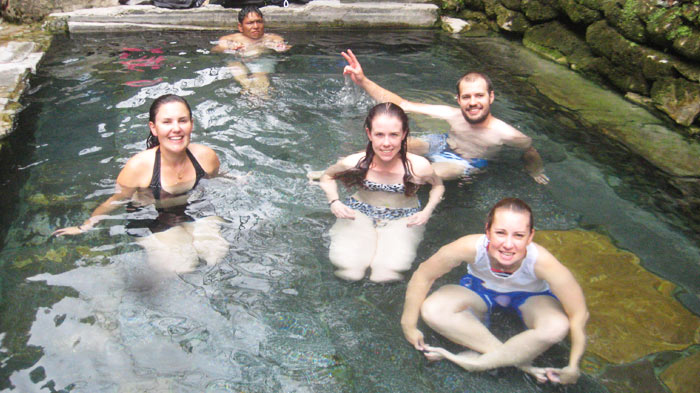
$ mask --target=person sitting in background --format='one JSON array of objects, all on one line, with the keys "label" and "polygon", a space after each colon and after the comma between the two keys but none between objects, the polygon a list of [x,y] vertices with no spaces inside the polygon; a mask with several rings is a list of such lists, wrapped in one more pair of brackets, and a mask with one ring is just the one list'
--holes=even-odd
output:
[{"label": "person sitting in background", "polygon": [[238,14],[238,32],[220,37],[217,44],[212,48],[212,52],[235,54],[240,56],[241,60],[229,62],[229,67],[232,71],[234,77],[240,84],[244,91],[260,96],[267,95],[270,84],[268,74],[273,73],[277,59],[265,55],[271,51],[284,52],[291,48],[280,35],[265,32],[263,14],[257,6],[244,6]]}]

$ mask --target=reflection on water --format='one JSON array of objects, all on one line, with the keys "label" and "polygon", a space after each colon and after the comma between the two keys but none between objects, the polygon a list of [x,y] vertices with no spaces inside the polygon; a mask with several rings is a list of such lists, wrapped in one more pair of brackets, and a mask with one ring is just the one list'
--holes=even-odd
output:
[{"label": "reflection on water", "polygon": [[[487,47],[493,56],[509,54],[509,43],[489,38],[458,43],[435,32],[405,32],[397,33],[332,33],[290,32],[284,35],[295,47],[278,58],[269,100],[242,94],[226,68],[226,57],[206,53],[218,33],[133,35],[58,39],[33,83],[19,127],[34,139],[23,141],[13,174],[3,181],[22,201],[13,208],[1,257],[0,389],[17,391],[136,392],[297,392],[560,391],[555,386],[539,386],[514,368],[485,373],[467,373],[446,362],[430,365],[404,341],[398,324],[406,284],[345,283],[334,278],[327,256],[327,229],[333,221],[320,189],[307,183],[305,172],[322,168],[365,145],[362,123],[372,101],[341,76],[341,50],[352,47],[361,59],[366,72],[378,82],[419,101],[451,103],[453,83],[467,68],[479,68],[491,74],[498,91],[494,112],[533,137],[546,162],[552,186],[538,187],[523,170],[517,153],[507,153],[472,183],[449,183],[445,199],[429,224],[417,259],[422,260],[459,235],[481,231],[486,210],[504,196],[519,196],[533,205],[539,229],[594,228],[608,233],[617,243],[639,255],[647,268],[681,285],[689,293],[697,292],[697,247],[666,222],[675,220],[620,196],[637,192],[625,169],[614,169],[592,159],[592,150],[560,135],[576,126],[573,120],[541,110],[552,106],[516,77],[523,73],[484,55]],[[124,231],[129,213],[116,214],[82,237],[56,239],[48,237],[55,228],[81,221],[113,191],[115,176],[128,158],[145,147],[149,101],[165,92],[186,95],[195,115],[194,141],[211,146],[220,157],[225,176],[204,182],[198,216],[216,215],[225,219],[221,233],[232,245],[222,264],[177,276],[158,275],[148,269],[145,254]],[[445,124],[414,115],[410,126],[416,134],[445,131]],[[538,362],[562,366],[568,352],[562,344],[547,352]],[[606,391],[593,376],[586,376],[569,392]],[[504,317],[504,335],[520,327],[518,321]],[[426,330],[428,342],[450,345]],[[455,271],[438,284],[453,282],[462,272]]]}]

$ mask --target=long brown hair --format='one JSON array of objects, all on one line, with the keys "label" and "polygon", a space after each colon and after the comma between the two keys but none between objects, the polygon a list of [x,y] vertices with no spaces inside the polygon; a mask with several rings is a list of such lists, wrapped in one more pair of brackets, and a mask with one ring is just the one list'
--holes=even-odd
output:
[{"label": "long brown hair", "polygon": [[[372,122],[376,116],[383,115],[400,119],[404,136],[402,140],[399,154],[404,168],[403,182],[406,196],[412,196],[417,192],[419,185],[412,181],[412,174],[411,165],[407,158],[407,139],[410,132],[408,118],[405,112],[397,105],[390,102],[386,102],[377,105],[370,109],[364,124],[366,129],[371,133],[372,127]],[[348,188],[362,185],[375,155],[371,140],[367,144],[364,157],[357,162],[356,166],[333,176],[333,179],[339,180]]]}]

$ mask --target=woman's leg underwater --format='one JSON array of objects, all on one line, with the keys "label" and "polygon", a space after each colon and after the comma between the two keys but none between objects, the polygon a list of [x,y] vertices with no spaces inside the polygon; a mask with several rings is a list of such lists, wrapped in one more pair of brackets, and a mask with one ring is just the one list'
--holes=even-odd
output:
[{"label": "woman's leg underwater", "polygon": [[337,267],[335,274],[342,279],[354,281],[361,280],[364,276],[367,269],[375,253],[377,238],[376,232],[372,220],[368,217],[360,212],[356,211],[356,216],[354,220],[346,219],[338,219],[329,232],[331,240],[329,251],[329,258],[332,264]]}]

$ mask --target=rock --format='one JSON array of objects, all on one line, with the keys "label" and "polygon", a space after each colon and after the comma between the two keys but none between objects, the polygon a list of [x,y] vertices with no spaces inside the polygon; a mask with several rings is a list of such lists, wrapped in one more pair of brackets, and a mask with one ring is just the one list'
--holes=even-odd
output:
[{"label": "rock", "polygon": [[[662,351],[681,350],[700,342],[700,319],[685,308],[671,296],[675,285],[648,272],[639,265],[640,261],[634,254],[616,248],[608,237],[594,232],[574,230],[570,231],[537,231],[534,240],[546,248],[571,270],[583,289],[591,316],[586,329],[588,338],[587,351],[611,363],[618,364],[632,362],[649,354]],[[639,315],[644,315],[644,323],[639,322]]]},{"label": "rock", "polygon": [[528,48],[558,63],[571,65],[572,68],[582,71],[593,71],[597,69],[595,62],[595,57],[588,47],[583,39],[559,21],[552,21],[545,23],[536,25],[526,31],[523,38],[523,44]]},{"label": "rock", "polygon": [[661,373],[660,378],[672,393],[694,393],[700,391],[700,378],[698,378],[698,370],[700,370],[700,351],[696,351],[689,356],[675,362]]},{"label": "rock", "polygon": [[610,60],[611,64],[600,63],[599,72],[609,79],[613,84],[622,90],[647,95],[649,87],[643,73],[643,61],[645,54],[641,47],[635,43],[628,40],[611,27],[604,21],[599,21],[590,25],[586,32],[586,41],[596,54],[601,55]]},{"label": "rock", "polygon": [[674,8],[662,9],[657,10],[647,17],[645,29],[650,42],[661,47],[672,45],[674,32],[683,25],[680,17],[679,19],[677,9]]},{"label": "rock", "polygon": [[588,25],[603,18],[599,11],[592,9],[580,4],[574,0],[559,0],[559,4],[564,13],[568,16],[570,20],[576,24]]},{"label": "rock", "polygon": [[442,29],[448,32],[453,33],[458,33],[462,31],[462,30],[468,23],[462,19],[454,18],[443,16],[441,19],[441,25]]},{"label": "rock", "polygon": [[678,30],[680,30],[679,36],[673,40],[673,49],[678,53],[694,61],[700,61],[700,30],[691,28],[684,26]]},{"label": "rock", "polygon": [[608,2],[603,7],[603,11],[608,24],[612,26],[625,37],[630,40],[640,43],[646,42],[646,35],[645,26],[636,14],[636,2],[632,1],[627,1],[617,0]]},{"label": "rock", "polygon": [[486,36],[499,31],[498,25],[487,17],[483,12],[471,11],[466,10],[459,13],[460,18],[465,20],[467,23],[462,29],[461,34],[465,36]]},{"label": "rock", "polygon": [[686,126],[690,126],[695,120],[700,112],[700,84],[688,81],[684,79],[668,77],[657,80],[652,86],[651,93],[651,97],[657,108],[666,113],[679,124]]},{"label": "rock", "polygon": [[528,20],[534,22],[543,22],[555,19],[559,14],[557,7],[556,0],[522,0],[521,7],[522,12],[523,12]]},{"label": "rock", "polygon": [[664,392],[665,389],[655,376],[654,365],[648,358],[628,364],[608,366],[600,377],[600,382],[608,389],[610,393],[626,393],[630,392],[639,393],[653,393]]},{"label": "rock", "polygon": [[503,6],[499,5],[495,8],[496,16],[496,21],[499,27],[504,30],[516,33],[524,33],[530,26],[530,24],[523,14],[517,11],[511,10]]},{"label": "rock", "polygon": [[686,3],[682,5],[681,12],[682,18],[687,21],[691,24],[697,27],[700,27],[700,4],[696,3]]},{"label": "rock", "polygon": [[510,10],[519,11],[521,11],[521,0],[499,0],[502,5]]},{"label": "rock", "polygon": [[19,1],[2,2],[8,6],[1,12],[3,17],[10,21],[21,22],[39,21],[43,19],[52,12],[67,12],[85,8],[104,7],[119,6],[118,0],[23,0]]}]

